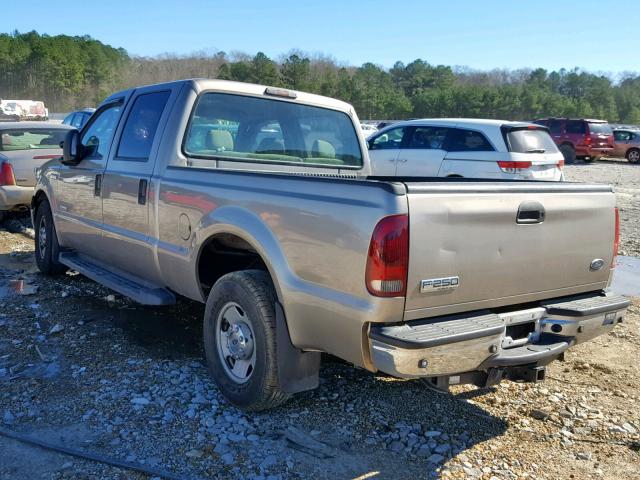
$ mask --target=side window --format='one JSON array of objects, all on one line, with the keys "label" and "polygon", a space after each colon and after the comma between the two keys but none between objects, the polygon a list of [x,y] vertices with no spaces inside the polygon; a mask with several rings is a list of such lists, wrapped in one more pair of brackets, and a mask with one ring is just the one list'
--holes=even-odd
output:
[{"label": "side window", "polygon": [[372,150],[395,149],[399,149],[401,145],[403,137],[405,133],[405,127],[399,127],[387,131],[377,137],[371,142],[370,149]]},{"label": "side window", "polygon": [[74,115],[74,113],[72,113],[68,115],[63,119],[62,123],[67,125],[71,125]]},{"label": "side window", "polygon": [[479,151],[494,151],[494,149],[482,133],[470,130],[456,129],[451,129],[448,143],[447,150],[452,152]]},{"label": "side window", "polygon": [[579,120],[577,121],[568,120],[566,123],[566,133],[569,134],[584,134],[586,133],[585,122]]},{"label": "side window", "polygon": [[170,91],[157,92],[139,95],[135,100],[132,106],[123,129],[116,155],[116,158],[138,160],[144,160],[148,159],[160,118],[170,95]]},{"label": "side window", "polygon": [[617,131],[613,133],[616,141],[626,141],[631,140],[632,136],[631,132],[621,131]]},{"label": "side window", "polygon": [[558,120],[550,120],[548,123],[548,127],[550,131],[551,134],[555,134],[557,135],[562,134],[562,122]]},{"label": "side window", "polygon": [[441,127],[415,127],[406,148],[411,149],[443,149],[446,136],[449,129]]},{"label": "side window", "polygon": [[110,143],[122,110],[122,101],[118,101],[107,106],[97,113],[93,120],[86,130],[84,130],[80,143],[84,146],[86,151],[85,158],[90,158],[101,159],[105,157],[109,149]]},{"label": "side window", "polygon": [[84,122],[84,115],[81,113],[76,113],[71,121],[71,125],[76,128],[79,129],[81,128]]}]

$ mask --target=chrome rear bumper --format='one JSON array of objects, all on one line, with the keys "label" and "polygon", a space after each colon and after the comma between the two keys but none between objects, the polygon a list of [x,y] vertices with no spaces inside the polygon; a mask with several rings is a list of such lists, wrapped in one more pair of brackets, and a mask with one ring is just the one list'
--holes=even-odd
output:
[{"label": "chrome rear bumper", "polygon": [[539,306],[517,311],[496,313],[487,311],[473,312],[458,316],[412,321],[401,324],[372,326],[369,336],[372,361],[377,369],[394,376],[407,378],[457,375],[461,373],[527,365],[543,366],[557,358],[573,345],[606,333],[622,320],[630,302],[624,297],[600,292],[542,302]]}]

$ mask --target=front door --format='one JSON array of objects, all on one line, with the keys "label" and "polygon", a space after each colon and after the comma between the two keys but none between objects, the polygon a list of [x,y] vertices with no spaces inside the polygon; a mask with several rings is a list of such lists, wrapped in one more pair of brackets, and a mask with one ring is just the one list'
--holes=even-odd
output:
[{"label": "front door", "polygon": [[371,163],[372,176],[395,176],[396,172],[396,164],[405,133],[409,129],[406,127],[392,128],[381,133],[369,140],[369,155]]},{"label": "front door", "polygon": [[445,127],[429,126],[417,126],[411,128],[404,143],[397,160],[396,176],[401,176],[433,177],[437,176],[446,153],[444,149],[444,143],[449,129]]},{"label": "front door", "polygon": [[80,142],[84,147],[85,157],[75,166],[62,165],[52,173],[51,181],[55,192],[53,197],[57,203],[52,206],[56,221],[58,238],[61,246],[71,248],[95,258],[100,258],[104,251],[100,243],[102,226],[102,201],[99,190],[111,147],[112,139],[122,112],[124,101],[124,97],[104,105],[97,111],[81,133]]},{"label": "front door", "polygon": [[156,135],[159,126],[163,120],[163,114],[171,93],[170,89],[159,90],[155,87],[147,87],[136,91],[125,116],[126,120],[119,134],[115,152],[109,161],[103,179],[102,192],[104,249],[109,252],[109,264],[145,278],[153,278],[155,274],[153,254],[154,250],[150,242],[149,207],[149,193],[152,189],[151,182],[155,157],[160,135]]}]

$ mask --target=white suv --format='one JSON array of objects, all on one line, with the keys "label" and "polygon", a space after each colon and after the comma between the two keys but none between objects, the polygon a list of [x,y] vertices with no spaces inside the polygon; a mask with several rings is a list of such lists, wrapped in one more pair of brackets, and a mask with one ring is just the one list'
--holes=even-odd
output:
[{"label": "white suv", "polygon": [[385,177],[397,176],[406,177],[457,177],[561,181],[563,177],[564,158],[545,127],[529,123],[478,119],[423,119],[395,123],[379,131],[367,139],[373,175]]}]

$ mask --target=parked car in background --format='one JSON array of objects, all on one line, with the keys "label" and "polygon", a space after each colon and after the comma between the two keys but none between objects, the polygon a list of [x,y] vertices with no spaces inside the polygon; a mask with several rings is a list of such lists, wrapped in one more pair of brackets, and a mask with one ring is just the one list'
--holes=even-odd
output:
[{"label": "parked car in background", "polygon": [[42,101],[26,100],[12,100],[0,99],[0,110],[5,117],[11,117],[14,121],[23,120],[48,120],[49,112]]},{"label": "parked car in background", "polygon": [[74,128],[81,129],[87,122],[91,116],[95,112],[95,108],[87,108],[72,112],[67,115],[62,122],[63,124],[73,126]]},{"label": "parked car in background", "polygon": [[450,177],[524,179],[559,181],[563,179],[562,170],[564,159],[545,127],[528,123],[477,119],[423,119],[395,123],[379,131],[367,140],[373,175],[387,177],[391,176],[408,177]]},{"label": "parked car in background", "polygon": [[378,128],[374,125],[370,124],[360,123],[360,128],[365,138],[366,138],[378,131]]},{"label": "parked car in background", "polygon": [[62,156],[60,144],[71,127],[41,122],[12,122],[0,124],[0,221],[8,211],[17,210],[26,210],[30,204],[35,184],[35,178],[34,169],[51,159]]},{"label": "parked car in background", "polygon": [[640,163],[640,131],[627,129],[614,129],[613,133],[614,135],[614,149],[613,156],[621,158],[625,158],[631,163]]},{"label": "parked car in background", "polygon": [[612,128],[606,120],[586,119],[552,118],[534,120],[534,123],[548,127],[552,137],[562,153],[567,163],[573,163],[577,158],[589,162],[613,154],[614,141]]}]

